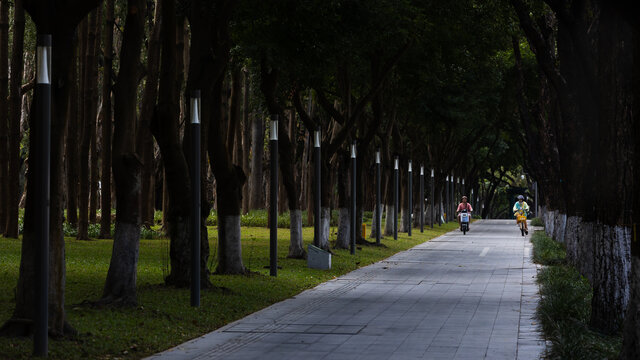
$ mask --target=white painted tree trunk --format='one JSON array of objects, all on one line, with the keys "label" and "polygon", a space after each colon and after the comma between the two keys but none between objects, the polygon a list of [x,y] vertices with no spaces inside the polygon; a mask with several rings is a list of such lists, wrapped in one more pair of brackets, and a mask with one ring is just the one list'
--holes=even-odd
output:
[{"label": "white painted tree trunk", "polygon": [[394,213],[394,206],[392,205],[386,205],[386,211],[385,209],[386,216],[384,230],[384,235],[386,235],[393,236],[394,232],[394,223],[393,219]]},{"label": "white painted tree trunk", "polygon": [[321,207],[321,227],[320,231],[321,231],[320,247],[328,252],[330,248],[329,245],[330,225],[331,217],[331,213],[330,208],[326,207]]},{"label": "white painted tree trunk", "polygon": [[240,274],[246,272],[242,259],[241,236],[241,219],[240,215],[226,216],[220,216],[219,214],[218,221],[219,250],[218,253],[219,260],[217,270],[218,273],[231,274]]},{"label": "white painted tree trunk", "polygon": [[629,279],[631,267],[630,247],[632,230],[628,227],[603,225],[596,222],[593,227],[594,250],[593,254],[594,262],[593,280],[592,284],[594,292],[592,302],[591,324],[608,333],[614,333],[620,330],[629,299],[630,287]]},{"label": "white painted tree trunk", "polygon": [[348,208],[339,208],[339,221],[336,248],[348,249],[350,244],[351,229],[350,218],[350,212]]},{"label": "white painted tree trunk", "polygon": [[102,301],[109,302],[116,302],[122,304],[137,304],[136,282],[137,278],[137,267],[139,251],[140,225],[117,221],[115,225],[115,230],[111,261],[108,272]]},{"label": "white painted tree trunk", "polygon": [[[375,207],[374,207],[371,230],[370,234],[370,238],[376,238],[376,225],[378,224],[382,224],[382,211],[378,214],[376,211]],[[384,232],[381,226],[381,233],[380,237],[383,238]],[[382,209],[382,204],[381,207]]]},{"label": "white painted tree trunk", "polygon": [[620,359],[636,359],[640,358],[640,272],[640,258],[634,256],[631,263],[632,267],[630,278],[630,285],[631,291],[628,308],[627,307],[624,331],[622,353]]},{"label": "white painted tree trunk", "polygon": [[302,234],[302,214],[301,210],[295,210],[290,212],[290,242],[289,249],[288,258],[305,259],[307,255],[304,249]]},{"label": "white painted tree trunk", "polygon": [[410,217],[408,209],[402,208],[400,213],[399,226],[399,232],[403,232],[407,233],[409,231],[410,221]]}]

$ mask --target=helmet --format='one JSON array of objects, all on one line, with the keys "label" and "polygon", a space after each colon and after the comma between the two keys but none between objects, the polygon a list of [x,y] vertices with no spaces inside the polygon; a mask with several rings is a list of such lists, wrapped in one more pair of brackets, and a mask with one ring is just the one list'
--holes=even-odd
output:
[{"label": "helmet", "polygon": [[467,196],[463,195],[462,198],[463,199],[468,199]]},{"label": "helmet", "polygon": [[524,196],[522,195],[520,195],[516,198],[519,200],[524,200]]}]

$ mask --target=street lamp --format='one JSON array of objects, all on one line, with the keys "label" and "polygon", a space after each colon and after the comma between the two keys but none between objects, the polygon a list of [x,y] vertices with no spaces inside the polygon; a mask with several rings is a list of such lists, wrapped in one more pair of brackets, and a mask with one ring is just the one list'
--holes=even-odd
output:
[{"label": "street lamp", "polygon": [[413,161],[409,160],[408,165],[408,217],[408,236],[412,236],[412,162]]},{"label": "street lamp", "polygon": [[351,236],[350,253],[355,255],[356,233],[356,176],[357,171],[356,164],[356,145],[355,140],[351,146],[352,173],[352,186],[351,195],[352,199],[351,214],[351,224],[352,222]]},{"label": "street lamp", "polygon": [[190,104],[191,106],[191,153],[192,163],[190,175],[191,185],[191,201],[192,205],[191,214],[191,247],[191,306],[197,307],[200,306],[200,246],[201,206],[201,188],[200,175],[201,171],[200,167],[201,159],[201,135],[200,112],[200,90],[196,90],[192,92]]},{"label": "street lamp", "polygon": [[398,224],[398,205],[399,207],[398,194],[399,170],[398,157],[396,156],[394,160],[394,240],[397,240]]},{"label": "street lamp", "polygon": [[277,228],[278,206],[278,114],[272,115],[270,134],[270,153],[271,159],[270,180],[270,276],[277,276]]},{"label": "street lamp", "polygon": [[381,230],[381,218],[382,220],[381,211],[381,169],[380,152],[380,148],[376,152],[376,207],[375,211],[376,215],[376,230],[375,228],[376,236],[376,244],[380,246]]}]

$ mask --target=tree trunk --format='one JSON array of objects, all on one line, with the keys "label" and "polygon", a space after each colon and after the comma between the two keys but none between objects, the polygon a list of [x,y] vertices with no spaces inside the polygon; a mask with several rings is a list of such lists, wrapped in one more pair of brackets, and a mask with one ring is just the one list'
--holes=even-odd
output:
[{"label": "tree trunk", "polygon": [[82,93],[83,97],[81,124],[80,139],[80,172],[79,215],[77,239],[82,240],[88,240],[89,208],[90,184],[90,166],[89,161],[92,136],[95,132],[95,110],[92,101],[95,90],[95,82],[93,78],[94,68],[96,67],[95,58],[96,33],[95,32],[97,21],[97,10],[94,10],[90,15],[86,25],[88,28],[88,36],[85,38],[84,53],[80,55],[84,58],[83,65],[84,69],[82,77],[83,87]]},{"label": "tree trunk", "polygon": [[235,2],[228,0],[219,0],[212,2],[193,0],[190,20],[192,35],[189,74],[187,84],[187,93],[200,88],[202,97],[202,130],[204,139],[202,143],[208,151],[209,162],[216,181],[219,244],[217,272],[227,274],[247,272],[241,258],[240,227],[241,195],[242,186],[246,179],[241,167],[234,165],[231,161],[231,155],[222,133],[222,86],[230,54],[230,39],[229,26],[230,18]]},{"label": "tree trunk", "polygon": [[67,222],[76,228],[78,221],[78,212],[79,162],[78,158],[79,150],[79,118],[81,113],[79,110],[79,99],[81,99],[81,92],[79,88],[83,65],[80,65],[78,61],[80,55],[79,52],[82,42],[82,37],[78,35],[78,39],[74,40],[74,52],[72,57],[70,89],[69,104],[69,119],[65,144],[66,170],[66,198]]},{"label": "tree trunk", "polygon": [[222,76],[214,84],[213,110],[209,132],[208,150],[210,162],[216,181],[216,187],[218,211],[218,227],[219,245],[217,273],[224,274],[236,274],[245,273],[246,269],[243,264],[241,254],[240,215],[241,191],[245,178],[241,168],[231,163],[231,155],[221,135],[222,106]]},{"label": "tree trunk", "polygon": [[383,189],[385,196],[384,195],[385,200],[382,204],[385,208],[385,218],[384,235],[389,236],[394,236],[394,224],[395,204],[394,200],[393,179],[393,170],[391,169],[385,173],[387,173],[385,184],[387,185]]},{"label": "tree trunk", "polygon": [[0,234],[4,234],[7,221],[8,210],[7,206],[8,202],[6,200],[9,196],[9,191],[8,187],[9,183],[8,168],[9,170],[8,143],[8,97],[8,80],[9,70],[8,66],[9,50],[8,46],[9,42],[9,15],[9,5],[8,1],[1,1],[0,4],[0,199],[2,199],[0,206]]},{"label": "tree trunk", "polygon": [[[98,191],[100,175],[98,167],[100,155],[100,149],[97,136],[97,128],[96,124],[98,120],[97,113],[99,98],[99,92],[97,88],[99,77],[98,67],[94,66],[91,71],[89,80],[93,82],[91,101],[92,115],[93,115],[92,122],[93,126],[91,134],[91,141],[90,145],[91,149],[90,174],[91,172],[90,189],[89,221],[95,224],[97,220],[97,209],[99,205]],[[95,64],[97,59],[102,52],[100,51],[102,22],[103,17],[102,10],[102,6],[97,7],[97,19],[95,29],[95,37],[92,56],[93,58],[92,62]]]},{"label": "tree trunk", "polygon": [[[178,88],[175,84],[177,80],[177,62],[175,0],[162,0],[162,52],[158,103],[151,125],[151,131],[156,139],[162,154],[169,199],[169,206],[167,218],[167,228],[170,239],[170,250],[171,270],[165,281],[169,285],[181,287],[189,286],[191,279],[191,246],[190,211],[191,197],[189,171],[186,158],[179,140],[179,99]],[[201,259],[201,286],[209,287],[207,263],[208,257],[208,242],[204,241],[206,252]]]},{"label": "tree trunk", "polygon": [[7,201],[6,225],[5,229],[4,236],[10,238],[18,238],[18,226],[20,191],[20,171],[21,163],[20,150],[21,134],[20,129],[22,96],[20,90],[22,84],[25,18],[22,4],[22,0],[16,0],[14,3],[14,26],[11,65],[11,80],[9,94],[9,125],[8,129],[9,139],[9,148],[8,152],[9,158],[9,175]]},{"label": "tree trunk", "polygon": [[349,159],[345,151],[339,149],[338,154],[338,197],[339,221],[337,239],[335,247],[343,249],[349,249],[350,245],[351,231],[351,220],[350,201],[351,197],[350,190]]},{"label": "tree trunk", "polygon": [[100,238],[104,239],[111,238],[111,157],[112,113],[112,102],[111,98],[112,80],[113,48],[114,14],[114,0],[106,0],[106,21],[104,45],[104,70],[102,96],[103,103],[101,120],[102,122],[102,150],[101,195],[101,217]]},{"label": "tree trunk", "polygon": [[154,156],[154,144],[153,137],[149,129],[150,127],[151,119],[154,115],[154,110],[158,93],[158,73],[160,65],[160,38],[162,18],[161,14],[163,3],[162,1],[156,1],[154,21],[152,33],[150,36],[147,57],[147,73],[141,108],[140,121],[140,127],[137,136],[137,143],[140,144],[140,154],[143,165],[141,177],[142,184],[141,197],[141,221],[143,225],[148,227],[153,225],[153,207],[152,203],[154,186],[154,168],[153,164]]},{"label": "tree trunk", "polygon": [[229,99],[229,118],[227,132],[226,143],[231,153],[233,162],[242,164],[242,159],[239,158],[237,153],[238,145],[238,129],[242,119],[241,106],[243,100],[242,95],[242,70],[237,64],[233,64],[231,71],[231,83],[230,81],[231,89]]},{"label": "tree trunk", "polygon": [[262,118],[262,114],[259,113],[253,116],[251,123],[251,169],[249,181],[249,209],[252,210],[264,208],[262,180],[263,172],[264,140],[264,123]]},{"label": "tree trunk", "polygon": [[264,58],[261,68],[262,80],[261,85],[261,89],[265,97],[268,108],[271,114],[279,115],[280,119],[278,122],[278,148],[280,171],[282,175],[281,189],[285,190],[287,200],[287,204],[290,212],[290,243],[288,257],[302,259],[306,258],[306,252],[304,249],[302,237],[302,217],[299,205],[299,184],[296,180],[294,159],[296,150],[291,141],[294,123],[292,118],[287,118],[283,109],[277,101],[276,95],[277,79],[278,74],[277,70],[273,69],[268,70]]},{"label": "tree trunk", "polygon": [[[626,313],[623,331],[623,342],[620,359],[635,359],[640,358],[640,244],[635,233],[630,246],[630,275],[629,279],[630,289],[629,301]],[[640,26],[635,20],[635,16],[629,8],[625,13],[630,17],[633,33],[631,44],[632,54],[634,60],[631,79],[632,101],[635,109],[635,104],[640,104],[640,62],[637,61],[640,57]],[[640,135],[640,115],[639,111],[633,111],[631,130],[633,137],[631,159],[632,177],[636,182],[640,177]],[[631,209],[640,209],[640,192],[635,185],[632,192]],[[640,223],[640,212],[634,210],[631,214],[631,223],[636,224]],[[633,232],[637,231],[635,224]]]},{"label": "tree trunk", "polygon": [[399,228],[398,232],[408,232],[410,224],[410,214],[408,206],[409,201],[408,200],[408,179],[406,169],[402,169],[402,166],[400,166],[400,182],[399,186],[400,206],[399,217],[400,217],[398,226]]},{"label": "tree trunk", "polygon": [[[74,1],[55,5],[56,13],[66,15],[54,18],[50,16],[52,9],[32,1],[25,1],[24,6],[31,16],[39,34],[52,34],[52,46],[55,50],[52,55],[52,116],[51,131],[50,216],[50,237],[49,320],[49,335],[58,336],[76,332],[65,322],[64,300],[65,278],[64,241],[62,230],[63,208],[62,193],[63,146],[68,106],[71,57],[73,53],[73,35],[77,24],[99,1]],[[28,194],[24,233],[22,244],[20,272],[16,294],[16,306],[13,316],[2,328],[0,333],[24,336],[33,332],[32,322],[25,322],[17,319],[33,319],[33,314],[35,295],[35,266],[33,260],[38,239],[34,239],[34,228],[36,224],[33,191],[29,190]],[[27,186],[33,187],[35,177],[41,175],[29,170]],[[30,126],[30,136],[36,137],[38,129]],[[35,154],[34,145],[32,141],[30,153]],[[50,23],[55,19],[56,23]]]},{"label": "tree trunk", "polygon": [[135,150],[136,130],[136,96],[139,74],[138,65],[144,31],[144,13],[146,2],[142,0],[129,0],[121,53],[120,70],[114,89],[114,110],[113,169],[116,197],[116,224],[111,261],[106,280],[103,296],[100,302],[127,305],[136,304],[136,278],[140,231],[140,194],[141,184],[140,174],[142,165]]},{"label": "tree trunk", "polygon": [[[252,120],[250,120],[251,112],[249,107],[250,91],[249,71],[245,68],[243,71],[243,113],[242,136],[242,162],[243,170],[250,180],[252,172],[250,167],[251,151],[251,128]],[[243,188],[243,206],[242,204],[243,213],[248,213],[250,206],[250,182],[247,182]]]}]

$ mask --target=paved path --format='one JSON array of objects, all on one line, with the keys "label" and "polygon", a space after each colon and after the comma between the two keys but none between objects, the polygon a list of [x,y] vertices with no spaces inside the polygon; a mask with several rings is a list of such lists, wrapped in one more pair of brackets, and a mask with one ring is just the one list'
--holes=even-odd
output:
[{"label": "paved path", "polygon": [[486,220],[473,223],[467,235],[454,231],[391,257],[386,260],[357,270],[260,311],[211,333],[151,357],[155,359],[304,359],[367,359],[538,359],[545,347],[533,316],[537,302],[536,266],[530,262],[530,237],[521,237],[513,221]]}]

